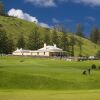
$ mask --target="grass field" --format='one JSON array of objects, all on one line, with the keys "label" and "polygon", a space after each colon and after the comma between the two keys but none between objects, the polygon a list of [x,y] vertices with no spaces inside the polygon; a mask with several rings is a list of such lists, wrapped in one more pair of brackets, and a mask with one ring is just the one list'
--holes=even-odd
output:
[{"label": "grass field", "polygon": [[0,100],[100,100],[100,92],[99,90],[83,91],[38,91],[26,90],[28,91],[24,90],[15,90],[17,91],[13,90],[2,90],[4,91],[0,91]]},{"label": "grass field", "polygon": [[47,59],[32,58],[22,57],[10,57],[6,56],[4,57],[0,57],[0,100],[34,100],[32,99],[37,100],[80,100],[82,97],[82,100],[100,100],[100,95],[99,97],[100,91],[100,71],[99,69],[93,70],[91,71],[91,75],[82,75],[83,70],[90,68],[92,64],[97,64],[95,65],[100,66],[100,61],[94,61],[74,62],[68,62],[63,60]]}]

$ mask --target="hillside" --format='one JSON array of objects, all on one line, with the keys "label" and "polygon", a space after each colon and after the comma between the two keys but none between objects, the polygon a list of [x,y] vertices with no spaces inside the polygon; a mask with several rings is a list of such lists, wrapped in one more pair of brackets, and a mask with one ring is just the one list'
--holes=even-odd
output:
[{"label": "hillside", "polygon": [[[12,38],[13,38],[14,42],[16,43],[17,40],[20,34],[23,34],[25,38],[25,39],[27,42],[27,38],[29,34],[34,28],[36,25],[37,24],[33,23],[27,21],[12,17],[8,17],[0,16],[0,26],[2,26],[5,30],[6,31],[8,36]],[[100,47],[97,45],[93,43],[87,39],[82,38],[83,44],[83,51],[82,51],[84,55],[95,55],[98,50],[100,50]],[[46,33],[45,28],[43,28],[39,26],[38,25],[39,29],[40,34],[41,32],[41,38],[43,35],[45,31]],[[79,48],[77,44],[75,47],[75,55],[78,55],[79,53]],[[49,31],[48,31],[49,33],[51,32]],[[75,37],[78,38],[80,37]],[[59,32],[58,34],[60,34]]]}]

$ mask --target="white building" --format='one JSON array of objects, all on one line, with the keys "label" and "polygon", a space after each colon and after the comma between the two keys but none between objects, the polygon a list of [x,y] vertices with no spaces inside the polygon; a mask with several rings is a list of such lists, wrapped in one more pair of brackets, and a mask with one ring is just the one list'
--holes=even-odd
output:
[{"label": "white building", "polygon": [[59,47],[58,49],[55,43],[54,46],[52,46],[48,45],[48,47],[45,43],[44,46],[44,47],[40,49],[34,51],[32,50],[28,50],[18,49],[11,54],[15,55],[19,55],[32,56],[60,56],[64,55],[65,52],[61,49]]}]

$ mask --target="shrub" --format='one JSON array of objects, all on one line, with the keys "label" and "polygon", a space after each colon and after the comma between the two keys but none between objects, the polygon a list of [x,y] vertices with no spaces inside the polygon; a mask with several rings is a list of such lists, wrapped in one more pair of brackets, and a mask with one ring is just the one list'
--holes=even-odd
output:
[{"label": "shrub", "polygon": [[100,69],[100,66],[97,68]]},{"label": "shrub", "polygon": [[98,51],[96,55],[97,58],[100,58],[100,51]]},{"label": "shrub", "polygon": [[96,65],[94,64],[90,67],[92,67],[92,69],[96,69]]},{"label": "shrub", "polygon": [[24,60],[20,60],[20,62],[24,62]]}]

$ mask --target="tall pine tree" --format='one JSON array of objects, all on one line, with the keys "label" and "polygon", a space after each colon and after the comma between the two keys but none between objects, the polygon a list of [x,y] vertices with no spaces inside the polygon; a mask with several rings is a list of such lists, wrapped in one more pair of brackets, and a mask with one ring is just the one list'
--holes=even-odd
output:
[{"label": "tall pine tree", "polygon": [[8,39],[7,35],[5,30],[1,29],[0,30],[0,54],[7,54],[12,53],[12,52],[14,49],[14,45],[12,40],[10,39]]},{"label": "tall pine tree", "polygon": [[67,35],[65,32],[63,32],[61,37],[61,41],[60,41],[62,45],[61,44],[62,47],[61,48],[65,51],[69,52],[69,43]]},{"label": "tall pine tree", "polygon": [[90,40],[95,43],[98,44],[100,38],[100,34],[99,29],[94,26],[92,29],[91,33],[90,34]]},{"label": "tall pine tree", "polygon": [[20,34],[17,42],[17,47],[19,48],[23,48],[24,50],[25,46],[25,42],[23,34]]},{"label": "tall pine tree", "polygon": [[58,35],[56,30],[53,30],[51,40],[52,38],[52,44],[56,44],[58,46],[60,41],[58,39]]},{"label": "tall pine tree", "polygon": [[76,35],[80,36],[81,37],[85,37],[83,31],[83,27],[80,23],[79,25],[78,23],[76,31]]},{"label": "tall pine tree", "polygon": [[73,33],[70,37],[70,42],[69,43],[71,48],[70,51],[70,55],[73,56],[75,55],[75,46],[76,42],[74,34]]},{"label": "tall pine tree", "polygon": [[35,27],[31,33],[29,35],[28,41],[27,45],[28,49],[32,50],[36,50],[40,48],[41,46],[41,42],[40,33],[38,31],[38,27]]},{"label": "tall pine tree", "polygon": [[49,29],[45,29],[43,42],[47,44],[51,44],[50,41],[50,34]]}]

